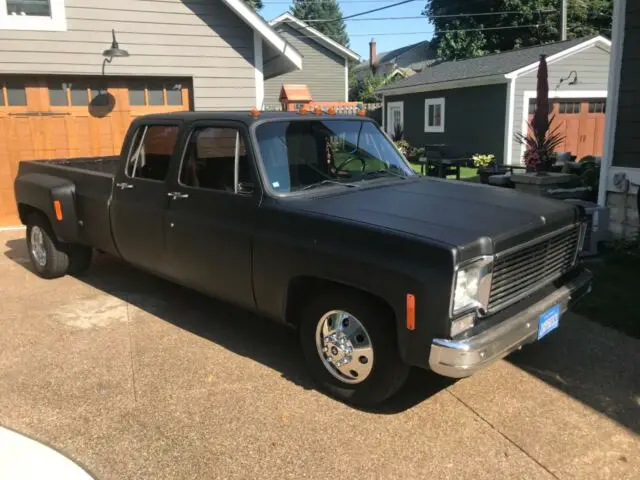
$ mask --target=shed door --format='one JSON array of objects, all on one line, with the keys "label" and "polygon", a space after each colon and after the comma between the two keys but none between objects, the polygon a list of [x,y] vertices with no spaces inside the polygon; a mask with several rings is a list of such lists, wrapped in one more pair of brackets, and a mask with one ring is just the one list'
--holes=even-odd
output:
[{"label": "shed door", "polygon": [[[557,147],[557,151],[571,152],[578,160],[588,155],[602,156],[603,152],[604,133],[606,106],[606,99],[600,98],[568,99],[552,99],[550,103],[550,116],[555,116],[554,125],[559,128],[558,132],[565,136],[564,141]],[[531,99],[529,110],[529,121],[533,120],[533,115],[535,111],[535,99]]]},{"label": "shed door", "polygon": [[18,225],[13,188],[19,161],[23,160],[118,155],[131,120],[141,115],[171,111],[190,110],[190,92],[189,81],[178,79],[127,79],[92,77],[0,77],[0,225]]}]

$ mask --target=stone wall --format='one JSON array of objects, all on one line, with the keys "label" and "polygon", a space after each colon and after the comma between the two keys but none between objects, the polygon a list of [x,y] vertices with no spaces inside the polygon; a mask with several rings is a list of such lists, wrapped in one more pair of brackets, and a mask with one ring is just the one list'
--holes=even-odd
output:
[{"label": "stone wall", "polygon": [[637,197],[638,193],[637,190],[628,193],[608,192],[607,197],[607,205],[610,210],[610,231],[615,239],[635,239],[640,233],[640,227],[639,214],[637,206]]}]

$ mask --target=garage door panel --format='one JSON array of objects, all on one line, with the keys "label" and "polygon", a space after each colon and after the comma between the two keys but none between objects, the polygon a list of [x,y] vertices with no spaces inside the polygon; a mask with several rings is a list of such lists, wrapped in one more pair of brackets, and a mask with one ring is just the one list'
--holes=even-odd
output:
[{"label": "garage door panel", "polygon": [[[122,78],[57,78],[32,77],[23,79],[28,105],[18,107],[5,105],[0,107],[0,225],[17,224],[13,184],[20,161],[25,160],[96,156],[111,156],[119,153],[130,123],[136,117],[153,113],[190,110],[190,81],[183,79],[151,78],[126,79]],[[138,89],[144,89],[144,102],[140,105],[129,105],[129,88],[135,84]],[[86,105],[97,95],[103,94],[105,87],[115,103],[94,107]],[[182,105],[168,105],[170,97],[175,100],[174,85],[180,85]],[[56,105],[51,107],[51,97],[48,87],[49,83],[56,88]],[[5,80],[0,76],[0,94],[6,97]],[[156,101],[161,98],[164,105],[148,105],[149,97]],[[83,105],[73,105],[72,101],[79,101]],[[81,92],[86,89],[86,98]],[[67,105],[63,106],[66,94]]]}]

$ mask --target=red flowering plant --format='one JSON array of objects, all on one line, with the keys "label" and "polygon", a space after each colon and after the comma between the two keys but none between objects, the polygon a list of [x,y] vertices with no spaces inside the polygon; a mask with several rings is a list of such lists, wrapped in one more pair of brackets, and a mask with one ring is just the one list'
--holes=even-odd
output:
[{"label": "red flowering plant", "polygon": [[549,102],[548,71],[546,57],[543,53],[540,58],[537,77],[536,102],[536,108],[533,120],[528,123],[528,128],[526,133],[519,132],[515,134],[515,140],[525,146],[524,161],[527,168],[538,172],[550,171],[554,161],[553,156],[554,149],[563,142],[564,138],[558,131],[559,126],[551,130],[554,117],[549,118],[550,107]]},{"label": "red flowering plant", "polygon": [[[528,123],[528,134],[518,133],[515,134],[515,140],[525,146],[524,161],[526,167],[537,172],[550,171],[554,161],[553,151],[564,141],[564,136],[558,132],[559,128],[557,125],[553,130],[539,131],[536,130],[532,122]],[[554,117],[548,121],[548,126],[551,127]]]}]

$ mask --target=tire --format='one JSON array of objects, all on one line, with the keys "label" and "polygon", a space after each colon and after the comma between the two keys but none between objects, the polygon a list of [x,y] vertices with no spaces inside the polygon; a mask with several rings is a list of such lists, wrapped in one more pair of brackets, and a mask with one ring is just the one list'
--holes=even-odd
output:
[{"label": "tire", "polygon": [[63,276],[67,273],[70,261],[69,255],[61,249],[57,242],[47,219],[41,215],[33,214],[27,220],[27,227],[26,236],[28,251],[32,264],[37,274],[43,278],[49,279],[56,278]]},{"label": "tire", "polygon": [[[393,315],[387,309],[374,299],[357,291],[345,288],[327,290],[312,300],[304,311],[300,326],[300,339],[304,355],[312,374],[322,389],[332,396],[352,405],[366,407],[378,404],[392,396],[404,385],[409,373],[409,366],[403,363],[398,352],[397,339]],[[345,338],[335,330],[336,321],[344,326],[337,329],[348,338],[348,343],[340,342]],[[335,365],[345,362],[339,369]],[[344,355],[349,351],[349,345],[354,350]],[[324,338],[332,338],[325,342]],[[334,325],[333,329],[328,325]]]}]

